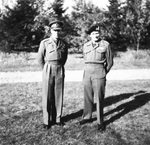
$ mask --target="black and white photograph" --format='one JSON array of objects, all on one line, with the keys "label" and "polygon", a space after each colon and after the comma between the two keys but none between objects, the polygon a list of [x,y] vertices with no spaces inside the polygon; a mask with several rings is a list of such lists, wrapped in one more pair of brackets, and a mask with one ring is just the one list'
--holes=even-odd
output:
[{"label": "black and white photograph", "polygon": [[150,145],[150,0],[0,0],[0,145]]}]

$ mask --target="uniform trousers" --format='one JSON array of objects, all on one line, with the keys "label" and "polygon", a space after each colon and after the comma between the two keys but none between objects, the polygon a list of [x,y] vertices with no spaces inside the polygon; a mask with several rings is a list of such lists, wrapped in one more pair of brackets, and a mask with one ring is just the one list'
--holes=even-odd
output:
[{"label": "uniform trousers", "polygon": [[101,78],[100,75],[101,75],[100,72],[103,72],[101,70],[92,68],[93,69],[85,70],[84,73],[83,81],[84,87],[84,104],[83,119],[91,119],[92,117],[93,107],[94,101],[94,97],[96,101],[97,119],[97,123],[99,124],[102,124],[104,120],[103,117],[103,112],[104,100],[105,92],[106,78],[104,77]]},{"label": "uniform trousers", "polygon": [[43,123],[47,125],[52,122],[60,122],[60,121],[62,114],[63,101],[64,85],[64,68],[62,65],[58,65],[51,63],[45,63],[43,70],[43,93],[42,98],[43,116]]}]

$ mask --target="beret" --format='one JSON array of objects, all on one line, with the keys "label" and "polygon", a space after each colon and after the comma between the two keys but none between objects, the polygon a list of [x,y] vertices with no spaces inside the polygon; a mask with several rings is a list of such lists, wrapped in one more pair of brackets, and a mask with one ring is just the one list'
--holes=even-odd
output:
[{"label": "beret", "polygon": [[85,32],[90,35],[93,31],[100,31],[100,26],[97,24],[96,24],[92,26],[88,29],[89,30]]}]

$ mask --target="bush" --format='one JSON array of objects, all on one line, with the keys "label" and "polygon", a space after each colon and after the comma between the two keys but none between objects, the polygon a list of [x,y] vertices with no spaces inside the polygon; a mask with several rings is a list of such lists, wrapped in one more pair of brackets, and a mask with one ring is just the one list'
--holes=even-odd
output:
[{"label": "bush", "polygon": [[130,50],[128,49],[125,53],[123,52],[119,52],[117,53],[117,57],[121,57],[124,61],[137,61],[141,60],[146,61],[150,61],[150,50],[138,50],[140,51]]},{"label": "bush", "polygon": [[[36,0],[31,0],[33,1],[28,0],[24,1],[25,0],[18,0],[17,3],[12,9],[8,7],[6,12],[2,14],[0,21],[0,35],[1,33],[0,47],[1,51],[3,51],[7,52],[11,50],[17,50],[28,49],[32,48],[29,46],[34,46],[39,44],[40,42],[40,40],[43,35],[42,29],[41,31],[40,29],[36,30],[34,28],[34,20],[35,16],[39,13],[38,10],[38,8],[36,4]],[[4,42],[7,45],[3,45]]]}]

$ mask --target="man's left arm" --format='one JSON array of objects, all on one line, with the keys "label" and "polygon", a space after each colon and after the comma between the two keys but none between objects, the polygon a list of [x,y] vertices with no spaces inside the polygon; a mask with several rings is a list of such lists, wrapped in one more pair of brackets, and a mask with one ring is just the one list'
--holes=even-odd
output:
[{"label": "man's left arm", "polygon": [[65,49],[63,61],[63,65],[65,65],[66,62],[68,57],[68,45],[65,41],[64,44],[65,42],[65,48],[63,49]]},{"label": "man's left arm", "polygon": [[109,43],[108,46],[106,50],[106,73],[108,73],[113,65],[113,56],[112,51]]}]

